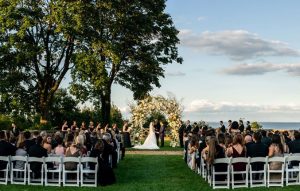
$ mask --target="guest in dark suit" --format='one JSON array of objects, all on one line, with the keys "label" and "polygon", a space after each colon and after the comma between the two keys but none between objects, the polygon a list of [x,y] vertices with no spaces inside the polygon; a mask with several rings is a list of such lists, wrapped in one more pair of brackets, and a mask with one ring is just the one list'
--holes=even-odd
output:
[{"label": "guest in dark suit", "polygon": [[[0,156],[11,156],[15,155],[15,151],[16,153],[17,148],[8,142],[6,140],[6,135],[4,131],[0,131]],[[0,161],[0,170],[5,169],[7,164],[6,162],[2,161]]]},{"label": "guest in dark suit", "polygon": [[268,148],[271,144],[271,138],[269,137],[267,137],[267,132],[264,130],[262,130],[261,133],[262,137],[261,142],[265,144],[265,146],[266,144]]},{"label": "guest in dark suit", "polygon": [[161,145],[161,147],[164,147],[164,143],[165,131],[165,124],[162,122],[160,123],[161,127],[159,133]]},{"label": "guest in dark suit", "polygon": [[[48,156],[47,151],[46,149],[42,147],[42,142],[43,140],[41,136],[38,136],[36,139],[36,144],[30,147],[27,153],[28,153],[29,157],[40,157],[38,158],[46,157]],[[41,165],[43,164],[36,162],[32,162],[30,165],[32,170],[34,173],[36,178],[39,178],[41,175]]]},{"label": "guest in dark suit", "polygon": [[292,153],[300,153],[300,133],[299,131],[295,131],[294,134],[295,140],[288,142],[289,152]]},{"label": "guest in dark suit", "polygon": [[[254,143],[250,145],[249,146],[247,149],[247,157],[266,157],[268,154],[268,146],[265,144],[261,142],[262,136],[260,132],[255,132],[253,135],[253,137]],[[252,164],[252,169],[256,171],[257,170],[262,170],[264,167],[264,163],[256,163]],[[254,179],[258,179],[259,178],[259,174],[255,174]]]},{"label": "guest in dark suit", "polygon": [[28,151],[30,147],[34,145],[35,143],[35,141],[33,140],[31,140],[31,133],[28,131],[24,132],[24,134],[25,142],[24,140],[25,148],[27,151]]},{"label": "guest in dark suit", "polygon": [[[290,153],[300,153],[300,133],[299,131],[295,131],[294,134],[295,140],[291,141],[287,143],[289,150]],[[292,161],[291,165],[294,166],[298,166],[299,164],[299,162],[293,161]]]},{"label": "guest in dark suit", "polygon": [[220,131],[223,133],[227,132],[226,131],[225,125],[224,125],[223,121],[220,121]]},{"label": "guest in dark suit", "polygon": [[192,128],[192,126],[190,124],[190,120],[187,120],[186,123],[185,131],[187,134],[191,132]]}]

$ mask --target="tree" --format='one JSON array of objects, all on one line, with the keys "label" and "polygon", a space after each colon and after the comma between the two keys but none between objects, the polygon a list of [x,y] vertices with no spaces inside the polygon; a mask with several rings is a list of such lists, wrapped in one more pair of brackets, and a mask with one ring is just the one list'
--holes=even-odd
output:
[{"label": "tree", "polygon": [[[0,80],[1,90],[1,96],[5,98],[4,105],[7,111],[11,101],[6,97],[13,97],[19,104],[28,103],[34,106],[35,110],[41,114],[41,121],[46,122],[49,114],[49,109],[52,103],[54,95],[67,72],[72,66],[72,57],[77,47],[76,43],[82,33],[82,29],[85,25],[85,19],[89,14],[85,9],[85,1],[42,0],[38,1],[32,0],[22,1],[24,0],[0,0],[0,52],[1,76],[4,80]],[[4,85],[6,83],[13,85]]]},{"label": "tree", "polygon": [[101,110],[103,122],[107,124],[110,120],[111,98],[111,88],[113,83],[117,83],[131,90],[135,99],[140,99],[144,97],[153,89],[153,86],[160,87],[159,78],[164,76],[164,70],[162,66],[173,62],[182,63],[182,59],[178,55],[177,45],[180,41],[177,37],[178,32],[174,26],[171,17],[164,12],[165,6],[165,0],[99,0],[92,3],[90,12],[94,15],[89,23],[92,25],[84,30],[90,35],[81,43],[86,46],[82,51],[77,53],[74,60],[76,64],[72,72],[73,84],[72,82],[71,91],[76,97],[82,101],[90,100],[101,103]]}]

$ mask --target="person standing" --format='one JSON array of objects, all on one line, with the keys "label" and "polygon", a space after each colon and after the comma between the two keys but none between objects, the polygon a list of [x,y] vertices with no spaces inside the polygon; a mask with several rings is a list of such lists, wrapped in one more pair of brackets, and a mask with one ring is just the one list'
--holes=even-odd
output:
[{"label": "person standing", "polygon": [[131,128],[128,127],[128,123],[129,122],[125,121],[123,126],[123,130],[124,144],[125,148],[127,148],[132,147],[130,137]]},{"label": "person standing", "polygon": [[226,131],[225,126],[223,122],[224,121],[220,121],[220,131],[223,133],[227,132]]},{"label": "person standing", "polygon": [[232,125],[232,120],[228,120],[228,124],[227,128],[229,133],[231,133]]},{"label": "person standing", "polygon": [[178,131],[179,134],[180,146],[182,149],[184,147],[183,140],[184,130],[184,126],[182,121],[180,121],[180,127]]},{"label": "person standing", "polygon": [[250,121],[247,121],[246,126],[246,132],[251,132],[251,126]]},{"label": "person standing", "polygon": [[165,132],[165,128],[166,128],[164,123],[162,122],[160,122],[160,126],[161,126],[159,134],[160,137],[161,147],[164,147],[164,142]]},{"label": "person standing", "polygon": [[241,133],[244,132],[244,125],[242,120],[240,118],[239,123],[239,129]]},{"label": "person standing", "polygon": [[192,129],[192,126],[190,124],[190,120],[187,120],[186,123],[185,131],[188,135],[191,131]]},{"label": "person standing", "polygon": [[156,119],[154,125],[155,134],[157,143],[158,146],[159,144],[159,140],[160,130],[161,126],[159,120]]}]

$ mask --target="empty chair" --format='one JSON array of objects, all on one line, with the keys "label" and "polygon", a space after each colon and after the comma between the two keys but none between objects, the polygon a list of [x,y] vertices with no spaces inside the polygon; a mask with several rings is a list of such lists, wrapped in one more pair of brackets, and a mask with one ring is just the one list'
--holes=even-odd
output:
[{"label": "empty chair", "polygon": [[64,157],[63,160],[63,186],[79,186],[80,182],[79,178],[80,164],[80,157]]},{"label": "empty chair", "polygon": [[253,187],[266,186],[267,168],[267,157],[254,157],[249,159],[249,167],[250,183],[250,187]]},{"label": "empty chair", "polygon": [[11,156],[10,175],[11,184],[20,184],[25,185],[27,180],[27,156]]},{"label": "empty chair", "polygon": [[36,157],[28,157],[27,170],[28,168],[28,185],[43,185],[44,179],[44,170],[45,160],[43,156],[42,158]]},{"label": "empty chair", "polygon": [[210,171],[212,172],[211,176],[211,180],[213,189],[220,188],[225,188],[229,189],[230,187],[230,166],[231,158],[218,158],[220,159],[215,159],[213,165],[211,165],[212,170]]},{"label": "empty chair", "polygon": [[268,159],[268,164],[267,173],[268,171],[267,180],[267,185],[268,187],[273,186],[279,186],[283,187],[284,185],[284,175],[285,161],[285,157],[271,157],[269,158]]},{"label": "empty chair", "polygon": [[291,155],[286,158],[285,168],[286,178],[286,185],[299,185],[300,183],[300,156],[298,155]]},{"label": "empty chair", "polygon": [[[97,182],[98,164],[98,158],[90,157],[82,157],[81,160],[80,170],[80,174],[81,186],[88,186],[97,187]],[[89,165],[84,165],[84,164],[88,164]]]},{"label": "empty chair", "polygon": [[9,172],[10,166],[10,157],[8,156],[0,156],[0,162],[1,162],[3,167],[5,168],[1,169],[0,170],[0,184],[4,184],[7,185]]},{"label": "empty chair", "polygon": [[45,186],[61,186],[62,165],[62,157],[60,156],[52,156],[50,157],[46,157],[45,160]]},{"label": "empty chair", "polygon": [[232,175],[231,182],[233,190],[235,188],[249,187],[248,186],[248,181],[249,163],[249,159],[245,157],[240,157],[236,158],[232,158],[231,163],[231,177]]}]

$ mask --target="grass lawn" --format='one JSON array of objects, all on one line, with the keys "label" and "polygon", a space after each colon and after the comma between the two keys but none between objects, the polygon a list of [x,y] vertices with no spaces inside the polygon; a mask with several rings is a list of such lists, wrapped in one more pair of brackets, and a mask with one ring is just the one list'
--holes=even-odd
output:
[{"label": "grass lawn", "polygon": [[[11,191],[23,190],[24,191],[35,191],[41,189],[47,191],[100,191],[151,191],[157,191],[161,190],[166,191],[183,191],[206,190],[212,190],[207,183],[196,174],[188,169],[182,160],[181,156],[177,156],[137,155],[127,155],[124,160],[120,162],[118,169],[115,170],[117,178],[117,183],[111,186],[94,188],[84,188],[62,187],[58,188],[54,187],[26,186],[8,185],[7,186],[1,185],[0,190]],[[280,190],[288,191],[299,190],[300,186],[290,186],[288,187],[280,188],[278,187],[272,188],[273,191]],[[238,190],[264,191],[268,188],[249,188],[247,189],[235,189]]]}]

